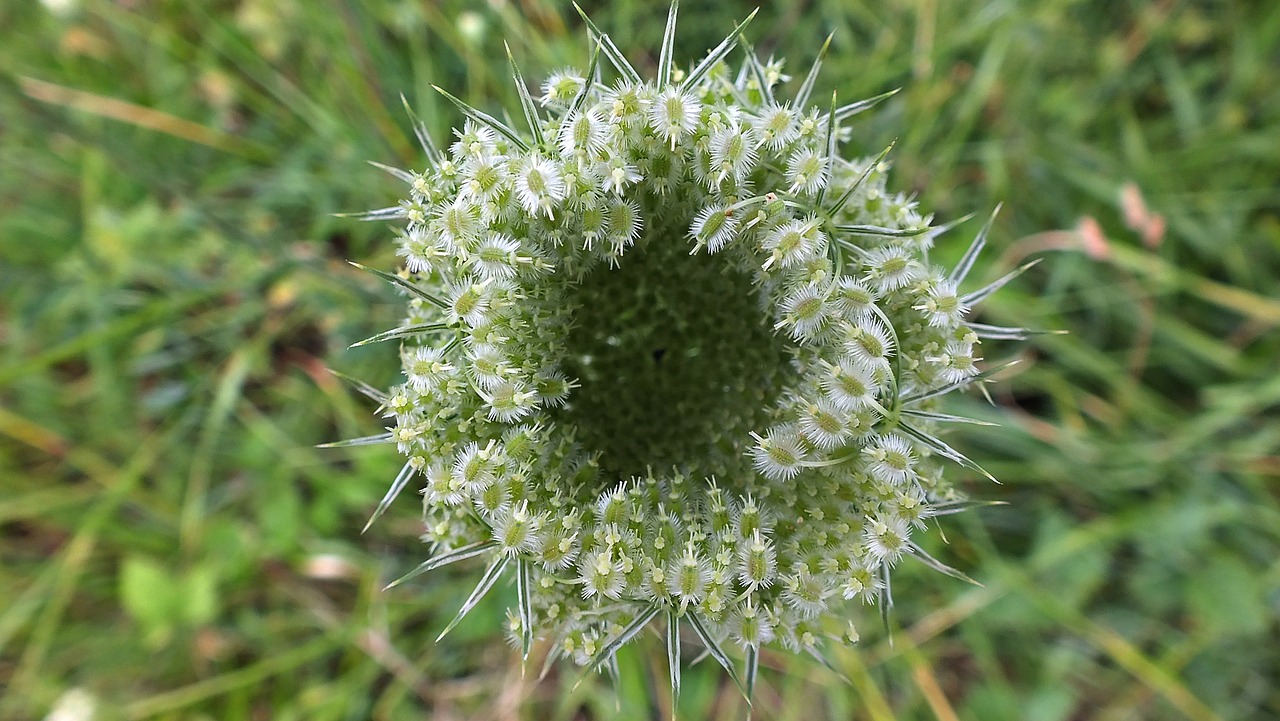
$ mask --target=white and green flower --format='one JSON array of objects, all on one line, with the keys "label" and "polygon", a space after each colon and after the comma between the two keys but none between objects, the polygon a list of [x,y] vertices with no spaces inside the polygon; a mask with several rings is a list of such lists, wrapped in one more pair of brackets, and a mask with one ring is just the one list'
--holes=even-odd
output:
[{"label": "white and green flower", "polygon": [[[514,128],[453,98],[469,120],[445,153],[417,126],[428,160],[420,172],[392,171],[410,187],[406,201],[365,217],[407,221],[398,245],[407,267],[400,275],[374,271],[409,294],[406,324],[369,340],[400,340],[406,381],[377,397],[391,422],[387,436],[408,459],[374,517],[411,483],[423,489],[423,535],[431,556],[407,577],[470,557],[488,566],[460,618],[502,577],[515,577],[518,598],[510,626],[526,656],[534,639],[547,639],[553,654],[598,668],[643,627],[662,616],[678,686],[681,626],[690,630],[750,690],[761,645],[776,643],[817,655],[823,642],[855,639],[842,607],[852,599],[889,605],[889,569],[906,555],[955,575],[911,541],[925,519],[964,507],[941,468],[949,463],[986,473],[934,435],[937,424],[958,419],[933,410],[941,396],[981,378],[975,353],[980,337],[1017,337],[1021,330],[966,324],[966,312],[993,289],[959,292],[991,225],[982,228],[959,266],[949,273],[929,263],[927,248],[942,231],[905,196],[886,191],[886,156],[843,158],[841,122],[889,95],[846,105],[814,106],[809,100],[821,58],[792,97],[782,96],[780,63],[763,64],[748,50],[741,70],[727,64],[742,25],[687,73],[673,66],[674,5],[655,78],[645,80],[588,19],[597,46],[589,68],[553,74],[537,102],[515,70],[526,127]],[[725,646],[742,646],[747,668],[739,678]]]}]

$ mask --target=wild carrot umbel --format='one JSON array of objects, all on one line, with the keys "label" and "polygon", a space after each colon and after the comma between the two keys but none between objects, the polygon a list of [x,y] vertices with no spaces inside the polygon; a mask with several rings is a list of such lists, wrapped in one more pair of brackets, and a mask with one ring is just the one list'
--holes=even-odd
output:
[{"label": "wild carrot umbel", "polygon": [[[588,19],[594,46],[587,69],[556,72],[533,97],[512,61],[523,121],[513,127],[446,94],[468,118],[450,146],[440,149],[417,123],[427,160],[422,172],[390,170],[410,186],[407,200],[364,217],[407,221],[398,241],[405,268],[398,276],[375,270],[409,295],[406,323],[375,338],[400,341],[405,382],[376,397],[391,425],[386,436],[408,459],[374,517],[408,484],[421,489],[428,559],[400,581],[462,559],[482,558],[486,568],[460,619],[501,579],[515,578],[517,603],[509,615],[509,634],[527,657],[535,638],[547,638],[552,654],[593,668],[608,664],[619,647],[659,616],[666,627],[674,687],[679,685],[680,627],[688,628],[748,691],[754,684],[759,647],[772,643],[820,656],[823,643],[855,639],[841,606],[849,602],[890,604],[889,571],[906,556],[958,577],[911,540],[928,520],[966,507],[943,471],[949,465],[988,475],[935,434],[941,424],[966,420],[935,411],[940,397],[980,379],[979,339],[1020,337],[1025,331],[967,323],[969,309],[1010,277],[965,293],[965,281],[991,225],[982,227],[956,269],[930,264],[927,251],[944,231],[909,198],[886,189],[887,154],[847,159],[839,154],[853,118],[893,93],[848,104],[811,98],[822,57],[791,92],[780,61],[759,59],[748,48],[740,68],[727,62],[749,17],[690,71],[673,64],[674,4],[654,79],[644,79]],[[727,648],[743,648],[746,669],[739,674]]]}]

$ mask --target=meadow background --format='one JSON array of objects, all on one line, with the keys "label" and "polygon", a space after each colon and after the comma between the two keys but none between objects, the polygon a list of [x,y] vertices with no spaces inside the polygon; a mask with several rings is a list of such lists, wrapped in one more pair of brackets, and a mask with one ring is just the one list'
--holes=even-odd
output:
[{"label": "meadow background", "polygon": [[[316,443],[378,432],[371,404],[325,367],[386,386],[398,373],[393,347],[345,347],[399,321],[396,293],[345,260],[387,269],[396,263],[387,227],[332,215],[389,205],[402,189],[365,160],[413,168],[421,162],[398,96],[402,92],[442,140],[460,117],[427,84],[437,83],[484,110],[517,107],[501,44],[505,38],[529,79],[587,60],[585,32],[569,5],[551,0],[216,0],[5,0],[0,6],[0,719],[38,719],[92,700],[98,719],[544,719],[666,718],[663,642],[646,636],[623,651],[621,688],[557,668],[541,683],[521,678],[517,656],[497,631],[511,588],[494,594],[440,645],[431,641],[468,593],[478,569],[453,567],[386,594],[379,589],[424,556],[409,496],[363,537],[358,532],[400,464],[390,447],[318,450]],[[862,643],[831,655],[840,676],[810,660],[765,654],[756,719],[1038,719],[1280,719],[1280,20],[1280,3],[1075,0],[814,0],[766,4],[748,32],[761,55],[778,54],[802,77],[828,32],[836,34],[818,89],[851,100],[901,87],[903,92],[853,122],[852,152],[875,153],[895,138],[893,187],[913,192],[944,221],[1005,202],[979,270],[988,279],[1033,256],[1046,260],[991,301],[983,314],[994,322],[1071,332],[985,350],[988,360],[1025,359],[994,386],[995,409],[973,393],[953,405],[1004,425],[954,434],[952,440],[1005,483],[964,482],[974,498],[1009,502],[947,520],[929,548],[985,585],[978,589],[907,564],[896,574],[893,646],[872,612],[857,614]],[[583,3],[638,65],[652,65],[665,8],[636,1]],[[685,2],[677,58],[692,63],[750,9],[746,2]],[[740,719],[745,706],[713,662],[685,672],[681,718]],[[956,258],[977,226],[974,220],[938,256]]]}]

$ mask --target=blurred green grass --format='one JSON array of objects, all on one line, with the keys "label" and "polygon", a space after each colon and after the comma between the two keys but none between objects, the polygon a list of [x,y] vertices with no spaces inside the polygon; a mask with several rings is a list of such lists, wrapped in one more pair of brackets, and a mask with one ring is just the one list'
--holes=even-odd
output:
[{"label": "blurred green grass", "polygon": [[[0,694],[0,718],[41,719],[72,688],[91,692],[103,719],[615,718],[660,717],[666,710],[661,642],[646,637],[622,654],[622,687],[591,681],[571,693],[572,672],[521,681],[516,656],[496,633],[504,599],[492,598],[440,645],[430,641],[469,590],[443,571],[411,589],[382,594],[380,586],[421,556],[412,512],[392,513],[365,537],[357,532],[399,464],[384,448],[316,451],[314,443],[376,431],[369,403],[323,370],[328,365],[381,385],[394,379],[397,361],[387,347],[343,348],[397,321],[396,296],[343,261],[388,267],[395,261],[386,229],[331,215],[387,205],[400,189],[365,159],[411,167],[419,162],[398,97],[402,91],[442,139],[458,117],[429,91],[433,82],[484,108],[515,107],[500,44],[506,39],[530,79],[586,59],[584,35],[570,8],[548,0],[342,1],[17,0],[0,6]],[[851,684],[813,662],[766,655],[757,719],[1271,719],[1280,709],[1280,205],[1280,5],[1246,2],[816,1],[765,5],[751,32],[760,53],[776,52],[802,73],[829,31],[837,34],[820,84],[851,100],[901,86],[904,91],[855,123],[853,149],[873,153],[895,138],[896,183],[946,220],[1005,201],[983,269],[992,278],[1031,254],[1050,256],[983,311],[991,321],[1071,332],[987,351],[988,360],[1025,359],[994,388],[996,409],[969,398],[965,409],[1005,425],[955,439],[1005,481],[999,488],[971,480],[972,495],[1011,503],[947,520],[930,549],[986,585],[976,589],[906,566],[897,575],[894,645],[866,614],[861,645],[831,659]],[[663,12],[636,1],[583,4],[642,63],[659,41]],[[685,673],[682,718],[742,718],[744,706],[711,663]],[[690,61],[750,8],[725,0],[684,8],[679,54]],[[1128,212],[1121,197],[1129,185],[1145,199],[1148,216]]]}]

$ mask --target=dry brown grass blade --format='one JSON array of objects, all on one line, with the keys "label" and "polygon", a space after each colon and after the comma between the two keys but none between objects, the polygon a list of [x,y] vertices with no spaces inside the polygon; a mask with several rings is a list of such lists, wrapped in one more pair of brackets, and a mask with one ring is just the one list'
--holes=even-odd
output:
[{"label": "dry brown grass blade", "polygon": [[959,721],[959,717],[947,697],[932,667],[929,662],[916,646],[908,642],[904,651],[911,668],[913,680],[937,721]]},{"label": "dry brown grass blade", "polygon": [[20,75],[18,80],[24,94],[35,100],[86,112],[169,135],[202,145],[260,161],[270,156],[266,150],[252,143],[227,133],[210,128],[165,112],[126,101]]}]

